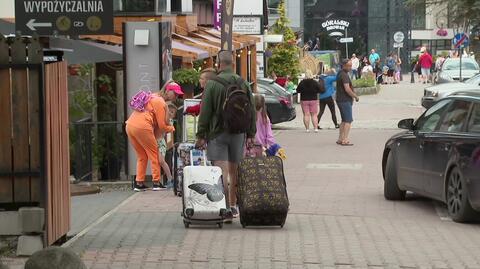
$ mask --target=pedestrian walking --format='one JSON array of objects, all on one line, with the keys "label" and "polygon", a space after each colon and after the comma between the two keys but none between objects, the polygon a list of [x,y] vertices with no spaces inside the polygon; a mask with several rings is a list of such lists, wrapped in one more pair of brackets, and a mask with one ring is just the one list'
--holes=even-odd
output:
[{"label": "pedestrian walking", "polygon": [[401,73],[402,69],[401,70],[402,61],[398,54],[394,56],[395,62],[395,80],[394,82],[395,84],[398,83],[403,80],[402,77]]},{"label": "pedestrian walking", "polygon": [[347,59],[342,61],[342,68],[339,73],[337,80],[337,90],[336,97],[337,105],[340,111],[342,122],[339,129],[339,138],[336,143],[343,146],[350,146],[354,145],[349,141],[349,136],[351,125],[353,121],[353,113],[352,108],[354,99],[357,103],[359,101],[359,97],[355,94],[351,80],[348,75],[352,67],[351,61]]},{"label": "pedestrian walking", "polygon": [[322,129],[320,125],[321,118],[324,113],[326,106],[329,108],[334,125],[338,130],[339,126],[337,119],[335,108],[335,102],[333,96],[335,93],[335,85],[337,78],[336,74],[335,69],[332,69],[327,72],[326,76],[322,77],[325,87],[325,92],[321,94],[319,98],[320,107],[320,111],[318,115],[318,129]]},{"label": "pedestrian walking", "polygon": [[395,71],[396,61],[394,58],[393,53],[390,53],[386,59],[387,74],[385,82],[385,84],[392,84],[396,81],[394,79]]},{"label": "pedestrian walking", "polygon": [[233,60],[232,53],[227,51],[222,51],[218,54],[217,61],[219,73],[215,79],[211,79],[206,85],[198,122],[197,138],[196,147],[207,149],[207,158],[222,169],[224,190],[227,200],[227,222],[231,222],[233,217],[238,217],[237,199],[237,176],[238,164],[243,158],[244,154],[245,140],[247,143],[247,148],[250,148],[254,142],[256,131],[256,112],[254,106],[254,99],[248,83],[239,76],[233,72]]},{"label": "pedestrian walking", "polygon": [[[266,108],[265,99],[264,95],[254,95],[255,102],[256,116],[256,131],[255,142],[256,150],[261,150],[262,155],[268,149],[275,144],[275,140],[273,134],[272,128],[271,127],[271,123],[268,117]],[[256,156],[261,155],[257,152]]]},{"label": "pedestrian walking", "polygon": [[357,79],[359,78],[358,74],[359,74],[360,61],[357,57],[356,54],[352,54],[351,60],[352,62],[352,69],[351,74],[352,72],[352,78],[356,80]]},{"label": "pedestrian walking", "polygon": [[423,84],[424,84],[428,83],[431,78],[430,77],[430,71],[433,64],[433,60],[431,55],[427,51],[426,47],[422,47],[421,50],[421,55],[419,58],[419,63],[421,70],[421,80]]},{"label": "pedestrian walking", "polygon": [[369,61],[372,66],[374,70],[378,67],[381,67],[379,66],[380,62],[380,56],[376,51],[375,49],[371,49],[371,52],[369,56]]},{"label": "pedestrian walking", "polygon": [[306,79],[302,80],[297,87],[297,91],[300,95],[301,105],[303,113],[303,121],[307,132],[309,132],[310,122],[311,121],[313,125],[315,132],[318,132],[318,124],[319,102],[319,95],[325,91],[322,80],[322,84],[313,79],[313,75],[310,71],[306,71]]},{"label": "pedestrian walking", "polygon": [[126,122],[126,131],[128,138],[136,153],[137,161],[136,177],[134,187],[134,191],[143,191],[147,189],[144,183],[148,160],[151,164],[153,182],[153,186],[152,190],[157,191],[165,188],[160,181],[161,177],[161,169],[159,161],[159,151],[157,143],[157,139],[161,139],[163,134],[176,130],[167,120],[167,106],[163,98],[154,94],[149,94],[148,96],[144,95],[144,97],[137,100],[143,100],[143,102],[138,110],[134,110]]}]

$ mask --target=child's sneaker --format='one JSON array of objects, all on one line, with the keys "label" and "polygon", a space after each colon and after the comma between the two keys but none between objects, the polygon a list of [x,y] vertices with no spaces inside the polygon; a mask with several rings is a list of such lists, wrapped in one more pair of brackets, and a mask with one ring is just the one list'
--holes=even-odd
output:
[{"label": "child's sneaker", "polygon": [[158,182],[154,182],[153,185],[152,190],[154,191],[158,191],[166,189],[166,188],[162,183]]},{"label": "child's sneaker", "polygon": [[144,183],[138,184],[140,183],[136,182],[134,184],[134,191],[139,192],[145,191],[149,188],[143,184]]}]

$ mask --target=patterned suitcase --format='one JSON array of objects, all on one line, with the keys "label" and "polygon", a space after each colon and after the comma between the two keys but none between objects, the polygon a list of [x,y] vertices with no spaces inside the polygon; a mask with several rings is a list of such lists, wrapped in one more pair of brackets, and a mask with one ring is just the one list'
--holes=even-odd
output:
[{"label": "patterned suitcase", "polygon": [[226,203],[222,181],[222,173],[221,168],[213,166],[187,166],[184,168],[183,193],[183,206],[182,215],[184,219],[185,228],[189,228],[190,224],[209,225],[218,225],[221,229],[223,226],[223,222],[227,212]]},{"label": "patterned suitcase", "polygon": [[251,226],[278,226],[283,227],[285,223],[289,207],[289,202],[287,193],[282,160],[278,157],[266,157],[246,158],[240,163],[238,173],[238,203],[240,216],[240,220],[242,227]]}]

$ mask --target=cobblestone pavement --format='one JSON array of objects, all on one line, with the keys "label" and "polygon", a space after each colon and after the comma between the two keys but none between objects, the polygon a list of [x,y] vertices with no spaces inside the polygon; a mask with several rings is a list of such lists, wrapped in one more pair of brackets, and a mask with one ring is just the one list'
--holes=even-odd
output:
[{"label": "cobblestone pavement", "polygon": [[[285,163],[285,170],[291,207],[284,229],[276,228],[243,229],[237,220],[221,229],[202,227],[184,228],[180,215],[181,201],[168,191],[136,193],[131,200],[70,245],[91,268],[259,268],[480,268],[480,224],[465,225],[452,222],[444,214],[445,208],[442,204],[410,194],[405,202],[392,202],[384,200],[381,170],[381,156],[385,140],[398,131],[385,128],[361,128],[352,130],[351,141],[356,145],[352,147],[340,147],[335,144],[337,130],[323,130],[318,133],[307,133],[299,127],[291,128],[281,126],[276,129],[277,141],[285,147],[289,158]],[[404,97],[396,92],[403,88],[385,88],[386,97],[377,96],[363,97],[358,107],[359,118],[387,120],[392,122],[404,117],[416,117],[423,110],[412,105],[419,100],[421,89]],[[386,100],[398,100],[390,105],[378,105]]]}]

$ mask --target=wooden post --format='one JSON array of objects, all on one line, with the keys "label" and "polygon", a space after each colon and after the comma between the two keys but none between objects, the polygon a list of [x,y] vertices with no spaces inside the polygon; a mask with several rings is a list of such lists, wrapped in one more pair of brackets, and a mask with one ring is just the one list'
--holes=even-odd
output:
[{"label": "wooden post", "polygon": [[[0,129],[0,172],[8,173],[12,173],[12,139],[11,102],[10,73],[9,68],[0,68],[0,118],[2,118],[2,126]],[[9,203],[13,202],[13,177],[9,176],[0,176],[0,203]],[[9,47],[6,38],[0,34],[0,64],[9,64]]]},{"label": "wooden post", "polygon": [[[12,74],[12,113],[15,117],[13,124],[13,141],[12,143],[14,151],[13,158],[13,162],[14,172],[21,173],[30,171],[29,162],[29,128],[28,124],[29,120],[28,109],[28,87],[27,68],[14,68],[11,70]],[[17,202],[31,202],[30,189],[30,181],[28,176],[15,176],[14,201]],[[26,46],[22,37],[16,36],[11,47],[12,64],[26,64]]]}]

